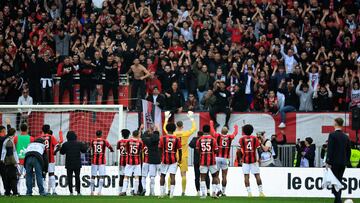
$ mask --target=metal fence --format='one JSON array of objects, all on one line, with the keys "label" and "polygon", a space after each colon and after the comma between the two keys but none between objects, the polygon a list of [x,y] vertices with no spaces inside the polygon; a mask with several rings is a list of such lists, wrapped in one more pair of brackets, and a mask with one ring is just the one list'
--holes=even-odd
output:
[{"label": "metal fence", "polygon": [[[278,157],[282,165],[282,167],[293,167],[294,158],[296,153],[296,149],[295,145],[279,145],[278,148]],[[119,157],[119,153],[116,149],[114,153],[107,150],[106,153],[106,158],[107,162],[106,164],[110,166],[113,166],[118,164]],[[321,150],[321,146],[317,147],[316,146],[315,161],[315,166],[318,167],[322,167],[323,163],[320,156]],[[236,155],[237,146],[233,145],[232,147],[231,145],[230,156],[230,166],[234,166],[234,163]],[[83,165],[90,165],[91,161],[90,152],[87,153],[83,154],[82,153],[82,157]],[[57,165],[64,165],[65,163],[65,156],[63,156],[58,153],[55,160]],[[189,148],[189,161],[188,159],[189,166],[193,166],[193,149]],[[117,146],[112,146],[115,150]]]}]

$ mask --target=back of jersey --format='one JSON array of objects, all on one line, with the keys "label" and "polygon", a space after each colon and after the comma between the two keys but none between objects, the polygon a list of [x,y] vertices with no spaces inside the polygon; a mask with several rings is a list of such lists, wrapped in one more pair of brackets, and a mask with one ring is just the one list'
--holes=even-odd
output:
[{"label": "back of jersey", "polygon": [[128,153],[127,164],[132,165],[137,165],[141,164],[141,157],[143,149],[143,144],[142,140],[136,139],[129,139],[127,143],[127,151]]},{"label": "back of jersey", "polygon": [[239,141],[240,146],[242,153],[242,159],[243,163],[250,164],[257,162],[258,157],[257,150],[260,146],[260,143],[257,137],[250,135],[252,136],[248,136],[244,135],[246,136],[241,137]]},{"label": "back of jersey", "polygon": [[216,158],[216,153],[218,150],[218,146],[216,142],[215,138],[209,135],[205,135],[201,137],[200,137],[197,142],[196,145],[196,149],[199,150],[200,158],[200,165],[203,166],[208,166],[215,165],[216,163],[215,156]]},{"label": "back of jersey", "polygon": [[117,148],[119,151],[119,166],[125,166],[127,162],[127,151],[126,147],[128,140],[126,139],[121,139],[123,140],[119,140],[117,144]]},{"label": "back of jersey", "polygon": [[105,152],[107,144],[106,145],[106,140],[105,140],[101,138],[96,138],[98,139],[92,140],[91,145],[92,153],[93,155],[92,160],[92,164],[97,165],[102,165],[106,164]]},{"label": "back of jersey", "polygon": [[181,143],[180,139],[173,135],[165,135],[167,136],[163,136],[160,138],[159,147],[162,151],[162,163],[165,164],[172,164],[177,162],[176,154],[179,149],[181,149]]}]

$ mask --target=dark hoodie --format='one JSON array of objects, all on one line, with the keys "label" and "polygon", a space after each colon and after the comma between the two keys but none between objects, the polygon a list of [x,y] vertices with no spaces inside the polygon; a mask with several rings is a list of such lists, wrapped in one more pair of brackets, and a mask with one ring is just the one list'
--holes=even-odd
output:
[{"label": "dark hoodie", "polygon": [[81,168],[81,153],[86,153],[87,149],[86,145],[81,142],[78,142],[77,139],[75,132],[71,131],[70,130],[67,134],[67,142],[65,142],[62,146],[60,150],[61,155],[66,155],[65,166],[66,169],[77,169]]}]

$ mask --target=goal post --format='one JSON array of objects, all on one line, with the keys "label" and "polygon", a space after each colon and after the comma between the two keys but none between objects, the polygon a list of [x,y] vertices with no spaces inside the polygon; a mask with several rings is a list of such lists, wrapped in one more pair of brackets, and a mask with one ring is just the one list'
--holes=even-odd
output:
[{"label": "goal post", "polygon": [[[117,141],[121,138],[121,129],[125,128],[125,123],[123,107],[122,105],[2,105],[0,108],[0,124],[6,126],[8,121],[10,122],[11,127],[16,129],[18,135],[20,132],[20,127],[22,123],[26,123],[29,129],[28,130],[30,135],[35,137],[41,134],[41,129],[44,124],[49,124],[54,136],[59,140],[59,132],[62,131],[64,141],[66,141],[66,135],[68,131],[75,131],[79,141],[88,142],[96,137],[96,130],[102,130],[104,139],[106,138],[112,146],[116,146]],[[116,162],[117,158],[117,153],[110,156],[107,155],[109,164]],[[62,164],[63,161],[59,162],[56,163]]]}]

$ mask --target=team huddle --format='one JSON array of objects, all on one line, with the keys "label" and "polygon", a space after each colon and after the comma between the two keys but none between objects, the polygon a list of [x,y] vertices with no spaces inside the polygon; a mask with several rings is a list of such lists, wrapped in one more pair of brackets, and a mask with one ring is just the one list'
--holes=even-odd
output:
[{"label": "team huddle", "polygon": [[[119,196],[125,196],[129,194],[136,195],[145,195],[147,190],[146,185],[146,181],[149,176],[150,180],[150,190],[148,194],[151,196],[155,196],[155,177],[160,173],[160,194],[159,198],[163,198],[167,195],[172,199],[174,195],[175,183],[175,175],[179,167],[180,168],[182,180],[182,195],[185,195],[186,187],[186,173],[188,170],[188,156],[189,138],[196,130],[196,125],[192,112],[188,112],[188,117],[192,123],[192,128],[187,131],[183,131],[183,122],[167,123],[171,113],[165,112],[164,135],[160,136],[159,130],[158,126],[151,127],[143,132],[143,125],[131,133],[128,129],[121,130],[122,139],[117,142],[117,150],[119,150],[119,177],[120,175],[119,192]],[[194,148],[199,157],[199,168],[193,170],[199,170],[200,174],[200,181],[199,188],[197,187],[198,194],[202,199],[209,195],[206,184],[206,178],[210,172],[212,178],[212,198],[218,198],[221,196],[226,196],[227,172],[230,159],[230,152],[232,141],[238,133],[238,125],[233,126],[235,130],[232,134],[228,134],[228,130],[225,126],[219,134],[215,131],[213,122],[211,120],[210,125],[204,125],[202,130],[190,143],[190,147]],[[239,148],[237,154],[241,159],[245,181],[245,185],[249,196],[252,196],[250,188],[249,175],[251,173],[255,175],[257,182],[260,196],[264,196],[260,175],[257,150],[260,146],[258,138],[252,135],[254,128],[250,125],[244,125],[242,128],[243,135],[239,141]],[[91,173],[92,177],[91,184],[91,194],[95,195],[95,189],[94,185],[95,177],[98,176],[99,182],[98,194],[100,195],[104,181],[106,160],[105,158],[106,148],[112,151],[114,151],[110,144],[102,138],[101,131],[97,131],[97,138],[91,142],[92,160]],[[165,178],[169,174],[168,187],[165,186]],[[220,170],[222,174],[221,181],[219,176]],[[139,192],[139,188],[140,181],[142,190]],[[132,186],[131,190],[127,187]]]}]

